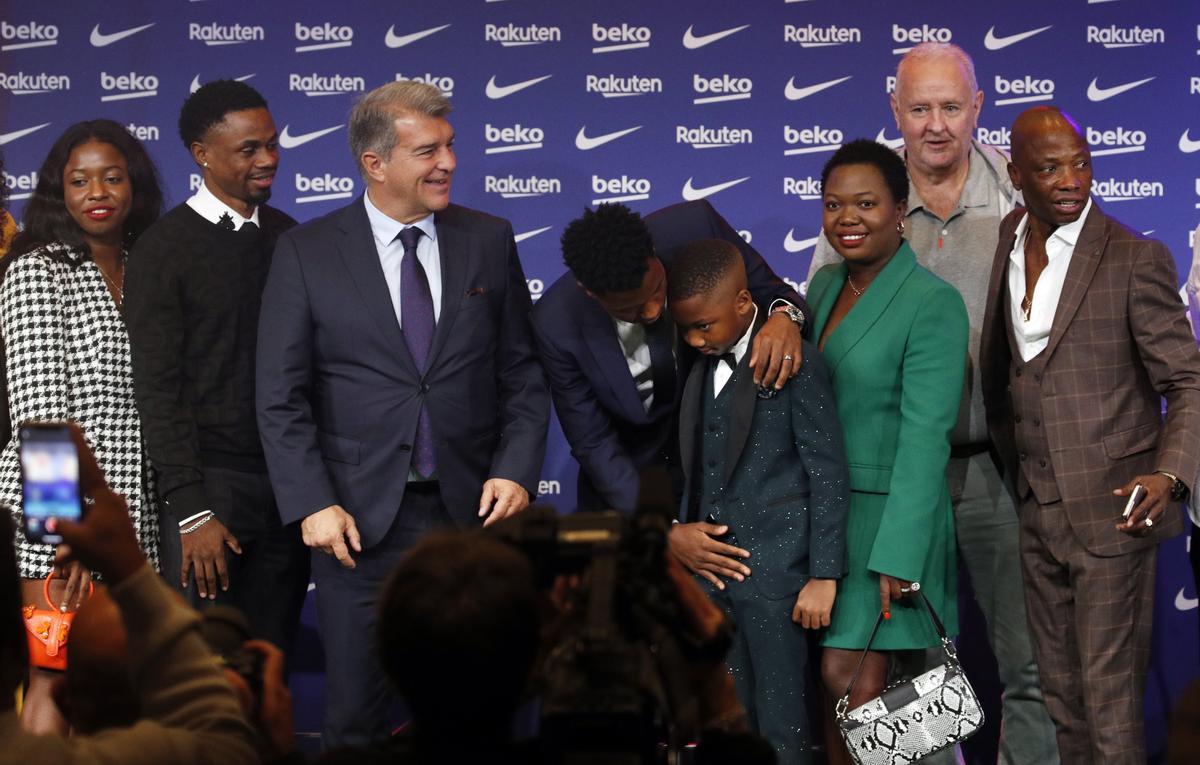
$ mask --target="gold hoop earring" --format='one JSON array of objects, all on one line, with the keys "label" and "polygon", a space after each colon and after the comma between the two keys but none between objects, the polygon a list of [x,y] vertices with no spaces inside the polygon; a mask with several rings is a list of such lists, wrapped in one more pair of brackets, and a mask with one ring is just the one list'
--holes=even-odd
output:
[{"label": "gold hoop earring", "polygon": [[903,220],[897,222],[897,229],[898,233],[903,234],[905,230],[905,224]]}]

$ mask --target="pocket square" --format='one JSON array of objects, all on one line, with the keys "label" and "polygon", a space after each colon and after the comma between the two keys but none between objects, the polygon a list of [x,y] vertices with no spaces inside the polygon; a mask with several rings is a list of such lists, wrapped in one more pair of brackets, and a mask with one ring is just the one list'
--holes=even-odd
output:
[{"label": "pocket square", "polygon": [[469,298],[474,296],[481,295],[485,293],[485,288],[480,286],[476,286],[466,290],[465,296]]}]

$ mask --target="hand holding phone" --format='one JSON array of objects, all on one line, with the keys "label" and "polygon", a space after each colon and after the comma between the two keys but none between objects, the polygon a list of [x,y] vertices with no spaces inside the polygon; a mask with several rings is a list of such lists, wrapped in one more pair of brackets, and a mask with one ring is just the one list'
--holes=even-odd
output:
[{"label": "hand holding phone", "polygon": [[1133,511],[1147,495],[1147,491],[1143,485],[1137,483],[1131,493],[1121,516],[1123,521],[1128,521]]},{"label": "hand holding phone", "polygon": [[20,443],[19,455],[22,477],[22,524],[25,537],[32,542],[56,545],[64,541],[57,526],[62,519],[78,523],[84,514],[79,478],[79,458],[69,424],[58,422],[26,422],[19,427]]}]

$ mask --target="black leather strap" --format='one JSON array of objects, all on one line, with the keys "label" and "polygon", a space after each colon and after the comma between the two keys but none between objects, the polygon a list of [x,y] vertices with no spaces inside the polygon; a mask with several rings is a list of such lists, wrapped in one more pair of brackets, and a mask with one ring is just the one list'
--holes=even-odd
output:
[{"label": "black leather strap", "polygon": [[[884,614],[881,610],[872,629],[870,636],[850,681],[842,697],[842,701],[847,701],[854,686],[860,674],[862,666],[880,627],[884,620]],[[929,602],[919,590],[911,594],[924,604],[949,660],[955,660],[946,647],[949,640],[942,622]]]}]

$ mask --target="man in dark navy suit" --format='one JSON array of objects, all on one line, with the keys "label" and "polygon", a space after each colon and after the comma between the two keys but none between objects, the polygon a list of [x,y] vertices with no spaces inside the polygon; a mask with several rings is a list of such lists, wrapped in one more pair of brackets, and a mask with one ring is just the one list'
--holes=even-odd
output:
[{"label": "man in dark navy suit", "polygon": [[755,382],[779,388],[801,368],[801,337],[808,306],[705,200],[672,205],[642,218],[622,204],[604,204],[573,221],[564,232],[561,245],[569,272],[557,280],[536,304],[533,316],[535,332],[560,422],[579,466],[578,495],[579,510],[610,508],[631,511],[637,503],[640,471],[653,465],[666,466],[679,478],[675,426],[678,401],[694,352],[677,342],[676,326],[665,312],[666,272],[681,247],[697,239],[720,238],[739,247],[753,298],[770,316],[754,339],[751,358]]},{"label": "man in dark navy suit", "polygon": [[431,528],[487,524],[525,508],[534,494],[544,454],[550,400],[530,329],[531,304],[509,222],[449,203],[450,180],[456,166],[448,101],[434,88],[417,82],[396,82],[367,93],[350,116],[349,143],[368,187],[365,195],[348,206],[298,228],[279,240],[263,299],[257,370],[257,406],[265,454],[284,523],[300,520],[304,542],[312,548],[319,623],[328,661],[325,746],[364,745],[388,734],[389,690],[376,658],[374,606],[381,583],[406,549]]}]

